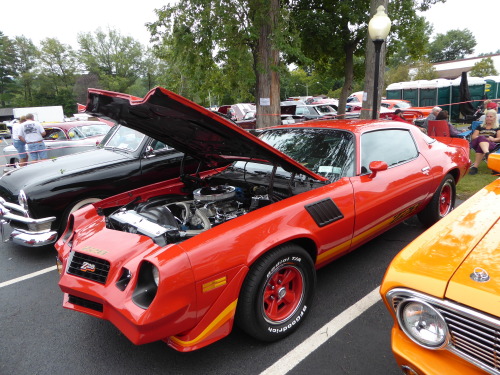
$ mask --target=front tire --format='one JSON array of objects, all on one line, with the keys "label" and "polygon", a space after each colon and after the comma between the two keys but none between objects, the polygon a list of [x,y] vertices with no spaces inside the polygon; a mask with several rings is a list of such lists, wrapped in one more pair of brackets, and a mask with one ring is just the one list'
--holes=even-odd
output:
[{"label": "front tire", "polygon": [[62,219],[59,228],[59,234],[61,235],[64,231],[66,227],[70,214],[71,214],[79,209],[91,204],[98,202],[102,200],[101,198],[89,198],[76,202],[74,202],[72,206],[68,209],[67,209],[62,217]]},{"label": "front tire", "polygon": [[269,342],[284,338],[296,330],[309,312],[315,289],[316,275],[313,262],[310,255],[300,246],[293,244],[284,244],[263,255],[251,268],[245,280],[240,293],[236,315],[236,321],[239,327],[251,336],[257,339]]},{"label": "front tire", "polygon": [[455,206],[456,196],[456,187],[454,178],[449,174],[447,174],[434,194],[433,197],[426,207],[418,215],[419,220],[426,226],[429,227],[451,212]]}]

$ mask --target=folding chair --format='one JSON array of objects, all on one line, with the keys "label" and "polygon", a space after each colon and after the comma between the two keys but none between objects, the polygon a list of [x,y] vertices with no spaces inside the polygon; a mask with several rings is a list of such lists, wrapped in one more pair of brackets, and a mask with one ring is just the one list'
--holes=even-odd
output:
[{"label": "folding chair", "polygon": [[472,134],[476,129],[478,127],[482,124],[482,121],[473,121],[471,125],[471,129],[460,133],[459,136],[466,139],[470,142],[471,140]]},{"label": "folding chair", "polygon": [[446,120],[432,120],[428,121],[428,129],[427,134],[432,137],[450,137],[450,131],[448,125],[448,121]]}]

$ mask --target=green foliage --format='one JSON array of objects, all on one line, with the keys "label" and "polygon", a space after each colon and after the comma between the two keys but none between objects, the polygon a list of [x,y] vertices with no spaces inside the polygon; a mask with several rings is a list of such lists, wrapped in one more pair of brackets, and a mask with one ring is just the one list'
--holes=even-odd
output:
[{"label": "green foliage", "polygon": [[413,80],[430,80],[437,79],[439,76],[437,72],[432,63],[424,59],[421,60],[413,63],[412,67],[415,71],[415,75],[413,76]]},{"label": "green foliage", "polygon": [[[261,0],[238,1],[234,0],[198,0],[194,1],[182,0],[178,4],[167,5],[157,11],[158,20],[148,25],[154,44],[156,56],[169,62],[165,75],[170,87],[180,94],[193,99],[197,96],[204,104],[208,98],[218,98],[219,104],[254,101],[257,69],[259,69],[255,59],[259,36],[258,29],[264,13],[268,6],[268,2]],[[278,41],[279,37],[277,32],[273,37]]]},{"label": "green foliage", "polygon": [[0,105],[3,106],[10,101],[15,85],[14,78],[16,75],[16,71],[15,67],[17,58],[13,41],[6,36],[5,37],[1,31],[0,33]]},{"label": "green foliage", "polygon": [[94,33],[78,33],[78,42],[80,46],[79,58],[88,72],[99,77],[99,82],[102,88],[114,91],[127,92],[129,87],[135,84],[136,80],[140,77],[142,69],[142,57],[144,52],[142,45],[131,37],[121,35],[118,31],[111,29],[105,32],[98,28]]},{"label": "green foliage", "polygon": [[493,60],[489,57],[483,59],[475,64],[474,65],[470,72],[470,75],[474,77],[482,77],[498,75],[498,71],[495,68]]},{"label": "green foliage", "polygon": [[451,30],[444,34],[437,34],[436,39],[430,44],[428,56],[430,61],[433,62],[450,61],[464,58],[465,56],[473,53],[477,44],[474,36],[469,29],[465,29],[461,30]]}]

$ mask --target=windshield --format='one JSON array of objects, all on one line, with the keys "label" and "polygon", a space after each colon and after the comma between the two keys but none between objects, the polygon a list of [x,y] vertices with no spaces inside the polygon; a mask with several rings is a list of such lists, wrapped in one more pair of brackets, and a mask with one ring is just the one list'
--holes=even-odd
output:
[{"label": "windshield", "polygon": [[401,103],[397,103],[394,107],[394,108],[405,109],[406,109],[411,107],[411,103],[405,102],[399,102]]},{"label": "windshield", "polygon": [[319,114],[330,115],[336,115],[337,112],[336,111],[331,105],[320,105],[316,106],[317,110],[321,113]]},{"label": "windshield", "polygon": [[[263,132],[259,137],[264,141],[292,158],[312,171],[331,180],[336,180],[341,177],[354,175],[354,138],[351,132],[329,129],[306,129],[294,128],[292,129],[275,129]],[[244,162],[240,161],[235,163],[234,167],[245,169],[251,172],[262,172],[269,173],[273,170],[271,165],[252,162]],[[277,175],[288,177],[291,174],[278,167]]]},{"label": "windshield", "polygon": [[89,137],[102,136],[106,134],[111,128],[111,127],[105,124],[94,124],[90,125],[86,125],[80,126],[77,128],[74,128],[78,130],[85,136],[83,137]]},{"label": "windshield", "polygon": [[105,138],[101,144],[105,147],[109,147],[134,151],[138,148],[145,136],[145,135],[139,132],[129,128],[121,126],[110,136]]}]

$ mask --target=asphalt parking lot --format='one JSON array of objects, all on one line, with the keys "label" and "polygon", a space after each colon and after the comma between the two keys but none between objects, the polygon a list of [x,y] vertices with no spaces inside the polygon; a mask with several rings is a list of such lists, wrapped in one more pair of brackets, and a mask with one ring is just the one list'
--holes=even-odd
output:
[{"label": "asphalt parking lot", "polygon": [[[137,374],[146,372],[150,374],[303,374],[307,372],[318,374],[400,374],[390,351],[390,329],[392,322],[378,295],[359,316],[348,316],[339,326],[334,322],[351,307],[377,288],[390,261],[404,245],[421,233],[422,229],[417,220],[411,219],[341,259],[318,271],[318,285],[313,310],[301,329],[282,341],[269,344],[258,342],[236,329],[226,338],[206,348],[190,353],[177,353],[161,341],[141,346],[134,346],[114,327],[108,322],[62,308],[62,294],[57,285],[58,275],[54,268],[55,250],[50,247],[30,249],[7,243],[0,245],[0,294],[1,306],[0,374],[100,374],[104,372],[115,374]],[[311,347],[304,352],[301,348],[308,341]],[[32,274],[38,271],[45,271],[37,276]]]},{"label": "asphalt parking lot", "polygon": [[317,374],[401,374],[390,351],[390,331],[392,321],[381,301],[377,291],[386,268],[394,256],[409,242],[422,232],[423,228],[416,219],[410,219],[360,248],[318,271],[318,284],[312,312],[299,330],[284,340],[270,344],[256,341],[236,328],[228,337],[206,348],[190,353],[178,353],[161,341],[136,347],[108,322],[62,308],[62,294],[57,285],[58,275],[54,268],[56,252],[52,246],[31,249],[8,243],[0,244],[0,366],[0,374],[142,374],[302,374],[310,372]]}]

